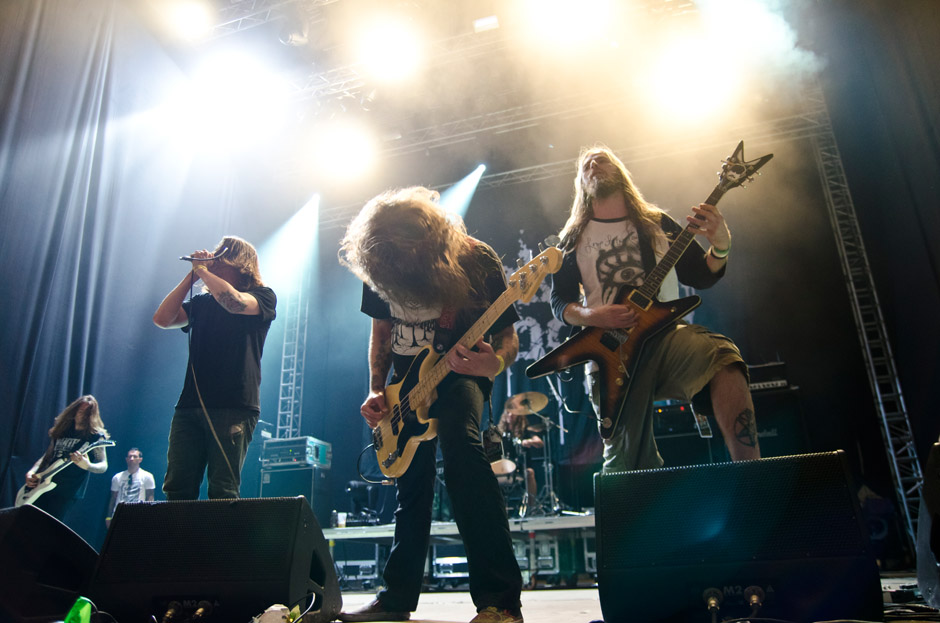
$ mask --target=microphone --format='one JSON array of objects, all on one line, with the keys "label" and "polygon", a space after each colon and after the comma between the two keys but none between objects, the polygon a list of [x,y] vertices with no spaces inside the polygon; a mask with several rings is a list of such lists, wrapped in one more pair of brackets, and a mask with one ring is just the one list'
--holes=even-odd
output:
[{"label": "microphone", "polygon": [[180,256],[179,259],[183,261],[209,261],[218,259],[225,255],[228,251],[228,247],[223,247],[218,253],[212,256],[205,258],[199,258],[191,256]]}]

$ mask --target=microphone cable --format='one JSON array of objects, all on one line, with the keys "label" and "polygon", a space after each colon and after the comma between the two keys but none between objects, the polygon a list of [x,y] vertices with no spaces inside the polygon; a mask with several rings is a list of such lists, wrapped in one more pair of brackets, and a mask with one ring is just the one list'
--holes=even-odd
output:
[{"label": "microphone cable", "polygon": [[[190,298],[190,311],[188,315],[190,329],[187,333],[188,339],[188,349],[189,367],[192,374],[194,388],[206,421],[214,439],[224,459],[232,479],[232,483],[238,483],[239,479],[236,475],[234,470],[225,450],[212,422],[198,386],[194,364],[194,359],[192,345],[192,334],[195,328],[194,318],[193,291],[196,278],[195,270],[191,270]],[[220,257],[227,251],[227,247],[217,255]],[[211,290],[208,295],[212,296]]]}]

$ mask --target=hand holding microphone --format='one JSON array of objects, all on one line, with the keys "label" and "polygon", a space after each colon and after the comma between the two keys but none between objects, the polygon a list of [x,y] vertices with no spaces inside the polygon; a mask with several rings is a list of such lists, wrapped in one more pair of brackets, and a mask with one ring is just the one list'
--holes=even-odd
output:
[{"label": "hand holding microphone", "polygon": [[208,268],[209,264],[227,253],[229,247],[224,247],[216,254],[212,256],[212,253],[205,249],[197,251],[187,256],[181,256],[179,259],[183,261],[189,261],[193,263],[192,269],[198,277],[200,267]]}]

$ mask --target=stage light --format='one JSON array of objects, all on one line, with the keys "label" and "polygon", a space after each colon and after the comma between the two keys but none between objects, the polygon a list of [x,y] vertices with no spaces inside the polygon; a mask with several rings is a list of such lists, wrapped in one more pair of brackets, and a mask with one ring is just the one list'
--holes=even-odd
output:
[{"label": "stage light", "polygon": [[705,30],[713,39],[730,42],[739,53],[735,54],[735,63],[740,69],[766,71],[777,67],[792,68],[807,71],[819,71],[822,62],[811,52],[799,48],[797,34],[782,15],[773,11],[771,6],[764,0],[697,0],[697,4]]},{"label": "stage light", "polygon": [[215,147],[226,150],[250,145],[286,119],[289,92],[286,82],[257,59],[247,54],[221,53],[209,58],[197,68],[189,80],[181,84],[170,105],[170,113],[178,132],[197,148]]},{"label": "stage light", "polygon": [[357,47],[359,61],[365,64],[370,75],[377,80],[384,82],[392,82],[402,80],[416,74],[421,63],[423,54],[420,34],[408,20],[397,16],[374,20],[363,27],[357,38],[358,43]]},{"label": "stage light", "polygon": [[658,60],[652,64],[649,75],[650,93],[653,99],[652,105],[672,122],[679,124],[700,121],[714,116],[736,96],[739,77],[732,59],[728,58],[727,50],[714,45],[713,40],[696,37],[684,37],[667,43]]},{"label": "stage light", "polygon": [[485,164],[480,164],[475,170],[446,190],[441,193],[440,205],[448,210],[459,214],[461,218],[465,217],[467,210],[481,178],[486,168]]},{"label": "stage light", "polygon": [[363,177],[371,170],[377,157],[378,146],[372,132],[362,123],[350,118],[339,118],[318,125],[314,130],[311,145],[312,164],[316,177],[326,182],[349,181]]},{"label": "stage light", "polygon": [[485,32],[485,31],[498,29],[500,27],[498,17],[494,15],[485,17],[474,20],[473,24],[475,33]]},{"label": "stage light", "polygon": [[204,2],[193,0],[183,0],[175,2],[168,2],[161,6],[167,28],[176,38],[188,41],[195,41],[201,39],[211,30],[213,14],[208,5]]},{"label": "stage light", "polygon": [[555,49],[559,46],[568,47],[600,38],[606,39],[606,32],[612,21],[613,9],[611,0],[526,0],[523,6],[524,13],[521,17],[534,35],[550,43],[552,47],[546,49]]},{"label": "stage light", "polygon": [[277,292],[295,292],[302,286],[301,281],[307,269],[312,267],[311,262],[315,256],[313,252],[316,247],[318,229],[320,196],[315,194],[269,238],[259,246],[259,262],[266,281]]}]

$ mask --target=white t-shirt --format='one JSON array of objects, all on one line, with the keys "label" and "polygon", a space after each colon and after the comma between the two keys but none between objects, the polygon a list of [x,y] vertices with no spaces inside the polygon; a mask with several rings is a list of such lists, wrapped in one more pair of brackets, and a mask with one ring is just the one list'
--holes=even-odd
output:
[{"label": "white t-shirt", "polygon": [[[614,220],[590,220],[582,231],[576,252],[578,265],[585,294],[585,306],[592,308],[612,302],[621,286],[626,285],[637,287],[643,284],[644,272],[637,230],[633,222],[625,218]],[[662,282],[657,298],[661,301],[669,301],[679,298],[678,278],[673,268]],[[659,240],[654,250],[657,261],[663,257],[669,246],[667,241]]]},{"label": "white t-shirt", "polygon": [[112,477],[111,486],[111,492],[118,492],[117,503],[132,503],[146,500],[146,490],[155,490],[155,481],[153,475],[149,472],[139,468],[136,473],[132,475],[127,470],[117,473]]}]

